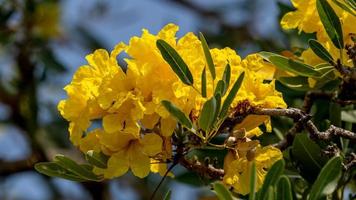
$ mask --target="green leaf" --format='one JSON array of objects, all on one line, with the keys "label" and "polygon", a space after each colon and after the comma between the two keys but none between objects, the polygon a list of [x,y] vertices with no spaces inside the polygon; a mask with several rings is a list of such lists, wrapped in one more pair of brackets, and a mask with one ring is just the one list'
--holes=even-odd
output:
[{"label": "green leaf", "polygon": [[342,3],[337,0],[332,0],[333,2],[341,8],[354,16],[356,16],[356,11],[355,13],[356,7],[354,8],[353,9],[352,4],[350,4],[347,2],[346,4]]},{"label": "green leaf", "polygon": [[159,39],[158,41],[157,39],[156,45],[161,53],[166,62],[170,65],[172,69],[184,84],[189,85],[193,85],[193,77],[187,65],[175,49],[168,44],[168,43],[163,40]]},{"label": "green leaf", "polygon": [[229,108],[235,97],[238,91],[242,84],[244,77],[245,72],[242,72],[239,76],[238,78],[234,84],[228,95],[225,100],[223,104],[220,112],[219,117],[221,119],[225,118],[228,112]]},{"label": "green leaf", "polygon": [[204,67],[201,77],[201,89],[202,97],[206,98],[207,96],[207,90],[206,81],[207,83],[206,74],[206,68]]},{"label": "green leaf", "polygon": [[279,56],[279,54],[277,54],[270,52],[262,51],[258,53],[262,58],[268,61],[270,60],[268,59],[272,56]]},{"label": "green leaf", "polygon": [[[224,70],[224,71],[222,79],[225,83],[226,91],[228,88],[230,83],[231,73],[231,68],[229,64],[227,64]],[[225,92],[224,94],[221,96],[224,96]]]},{"label": "green leaf", "polygon": [[333,80],[335,79],[335,75],[334,71],[336,70],[335,67],[330,65],[331,64],[323,63],[325,64],[321,64],[314,66],[317,71],[321,73],[321,76],[316,80]]},{"label": "green leaf", "polygon": [[217,102],[214,96],[212,98],[205,102],[203,106],[201,114],[199,118],[199,127],[205,131],[209,131],[213,124],[214,120],[215,113],[217,109]]},{"label": "green leaf", "polygon": [[220,96],[224,96],[224,95],[227,89],[226,88],[225,82],[223,80],[219,80],[215,89],[214,95],[218,94],[218,93],[222,95]]},{"label": "green leaf", "polygon": [[341,105],[337,103],[333,102],[330,102],[329,109],[329,114],[330,112],[329,117],[330,123],[336,126],[341,127],[342,123],[341,118]]},{"label": "green leaf", "polygon": [[345,0],[348,5],[354,10],[356,10],[356,1],[354,0]]},{"label": "green leaf", "polygon": [[309,196],[309,200],[314,200],[321,199],[321,198],[334,192],[334,191],[337,187],[338,182],[342,174],[342,162],[340,157],[336,156],[328,161],[324,167],[322,169],[311,189]]},{"label": "green leaf", "polygon": [[278,80],[279,81],[284,85],[288,87],[297,91],[307,91],[311,90],[308,83],[308,78],[306,77],[300,76],[296,76],[294,77],[279,77]]},{"label": "green leaf", "polygon": [[170,200],[171,198],[171,193],[172,193],[170,189],[165,195],[166,196],[162,199],[165,200]]},{"label": "green leaf", "polygon": [[335,46],[339,49],[343,49],[344,46],[343,35],[341,24],[339,18],[334,11],[330,5],[326,0],[317,0],[316,5],[319,16],[322,23],[329,37]]},{"label": "green leaf", "polygon": [[218,197],[219,200],[233,200],[233,198],[230,192],[224,185],[219,182],[215,182],[214,184],[213,182],[213,188]]},{"label": "green leaf", "polygon": [[333,62],[333,58],[332,57],[329,53],[324,47],[324,46],[317,41],[318,40],[311,39],[308,43],[313,52],[319,57],[328,63]]},{"label": "green leaf", "polygon": [[275,200],[275,192],[274,188],[275,187],[269,186],[268,191],[266,196],[268,197],[265,199],[270,200]]},{"label": "green leaf", "polygon": [[342,111],[341,113],[341,117],[342,121],[353,123],[356,123],[356,110],[350,110],[346,111]]},{"label": "green leaf", "polygon": [[297,134],[293,142],[292,150],[291,152],[293,156],[293,159],[299,163],[299,167],[301,171],[301,174],[307,181],[312,182],[315,180],[318,173],[321,169],[326,160],[324,159],[326,158],[321,156],[321,149],[315,142],[310,139],[309,138],[307,134]]},{"label": "green leaf", "polygon": [[89,150],[85,155],[86,160],[92,165],[97,166],[95,167],[103,168],[103,169],[107,168],[107,166],[108,156],[107,156],[100,152],[101,153],[96,152],[92,150]]},{"label": "green leaf", "polygon": [[267,196],[267,200],[275,200],[275,192],[274,187],[270,186],[268,188]]},{"label": "green leaf", "polygon": [[190,129],[192,128],[192,123],[188,117],[177,107],[172,103],[170,101],[164,100],[160,102],[162,103],[162,104],[166,109],[173,117],[177,119],[177,121],[183,125],[184,126]]},{"label": "green leaf", "polygon": [[284,159],[277,161],[269,170],[264,180],[262,187],[259,192],[259,199],[264,200],[264,199],[268,199],[268,191],[271,186],[273,187],[276,184],[284,170],[285,164]]},{"label": "green leaf", "polygon": [[279,200],[293,200],[292,192],[291,189],[291,185],[290,181],[287,176],[283,175],[282,175],[278,182],[277,186],[276,199]]},{"label": "green leaf", "polygon": [[255,200],[256,198],[256,185],[257,181],[256,166],[255,162],[253,162],[252,165],[250,175],[250,187],[249,200]]},{"label": "green leaf", "polygon": [[215,68],[212,57],[210,52],[209,47],[203,34],[200,31],[199,36],[200,40],[202,45],[205,57],[207,65],[208,65],[209,69],[210,72],[213,80],[215,80],[216,77]]},{"label": "green leaf", "polygon": [[221,97],[220,93],[218,93],[215,95],[216,103],[216,109],[213,120],[212,126],[215,126],[216,124],[217,119],[220,111],[221,105]]},{"label": "green leaf", "polygon": [[73,181],[81,182],[86,181],[86,180],[72,173],[54,162],[39,162],[41,163],[36,163],[34,167],[37,171],[48,176],[52,177],[56,177],[65,179]]},{"label": "green leaf", "polygon": [[309,77],[320,77],[321,75],[320,73],[310,66],[300,62],[292,60],[292,59],[281,56],[276,56],[270,56],[268,60],[278,68],[282,70],[294,73],[294,74]]},{"label": "green leaf", "polygon": [[57,154],[54,159],[55,163],[74,174],[84,179],[92,181],[100,181],[101,179],[100,177],[95,174],[90,170],[86,167],[78,164],[74,161],[67,157],[63,155]]}]

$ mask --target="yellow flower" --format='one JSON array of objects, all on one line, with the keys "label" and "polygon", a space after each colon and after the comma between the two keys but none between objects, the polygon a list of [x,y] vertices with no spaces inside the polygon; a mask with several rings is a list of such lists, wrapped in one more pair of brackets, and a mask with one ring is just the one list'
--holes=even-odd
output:
[{"label": "yellow flower", "polygon": [[281,25],[283,29],[293,29],[298,28],[299,31],[303,31],[307,33],[311,33],[316,32],[322,29],[323,28],[321,23],[320,20],[316,20],[319,18],[318,14],[316,10],[316,0],[292,0],[291,2],[296,9],[295,11],[289,12],[284,15],[281,21]]},{"label": "yellow flower", "polygon": [[[129,133],[118,132],[112,134],[116,134],[117,142],[114,146],[109,146],[109,148],[114,148],[116,152],[112,154],[108,161],[107,165],[107,169],[102,169],[98,173],[103,173],[105,178],[111,178],[118,177],[126,173],[130,169],[135,176],[142,178],[148,175],[150,171],[151,163],[150,157],[155,156],[161,152],[162,148],[162,141],[161,137],[154,133],[145,134],[141,139]],[[109,135],[111,133],[106,133]]]},{"label": "yellow flower", "polygon": [[112,77],[119,72],[123,73],[116,60],[117,55],[126,47],[121,43],[115,47],[110,56],[107,51],[102,49],[98,50],[86,57],[89,65],[81,66],[74,75],[71,83],[65,87],[68,97],[68,99],[60,101],[58,108],[62,116],[70,122],[69,131],[71,140],[75,145],[79,145],[82,135],[89,127],[91,123],[90,120],[100,118],[105,113],[97,100],[99,93],[99,87],[104,78]]},{"label": "yellow flower", "polygon": [[[166,161],[172,160],[172,145],[171,136],[177,126],[177,122],[161,104],[161,100],[169,100],[180,108],[196,124],[204,102],[213,95],[217,83],[207,72],[207,90],[208,98],[203,98],[199,92],[181,82],[169,65],[163,58],[156,46],[157,39],[162,39],[168,42],[179,54],[187,64],[194,78],[194,87],[201,90],[201,74],[206,65],[204,53],[199,39],[192,33],[188,33],[181,38],[177,40],[175,35],[179,28],[173,24],[168,24],[156,36],[143,29],[142,36],[131,38],[129,44],[119,43],[110,54],[104,50],[98,50],[87,56],[88,65],[80,67],[74,75],[72,82],[65,89],[68,95],[68,99],[60,101],[58,108],[64,118],[70,122],[69,130],[71,142],[85,152],[92,150],[105,153],[109,158],[106,169],[94,168],[95,173],[103,174],[106,179],[121,176],[130,169],[137,177],[145,177],[150,171],[163,175],[167,169]],[[233,84],[242,72],[246,72],[245,78],[239,91],[231,106],[231,111],[238,110],[245,101],[247,106],[272,108],[285,107],[282,95],[276,91],[273,79],[275,68],[266,62],[256,54],[249,56],[242,61],[235,51],[229,48],[210,50],[216,69],[216,78],[221,79],[227,64],[231,65],[231,78],[227,94],[231,89]],[[244,128],[248,131],[247,136],[251,137],[262,133],[257,127],[264,122],[269,132],[271,129],[269,116],[252,116],[247,118],[236,127],[240,129]],[[128,69],[124,72],[117,63],[116,58],[121,51],[126,51],[128,56],[125,60]],[[96,122],[97,129],[90,131],[92,120]]]},{"label": "yellow flower", "polygon": [[[340,50],[335,47],[326,32],[320,19],[316,6],[316,0],[292,0],[292,3],[296,10],[285,14],[281,21],[282,28],[287,29],[293,29],[298,28],[299,31],[303,31],[307,33],[312,33],[316,32],[316,38],[328,51],[334,59],[334,60],[341,59],[344,64],[348,66],[353,66],[351,59],[349,59],[345,49],[343,48],[340,56]],[[356,27],[353,23],[356,21],[356,17],[334,4],[334,1],[328,1],[339,18],[340,20],[343,32],[343,39],[347,44],[350,39],[350,35],[356,33]],[[309,48],[301,54],[301,58],[305,63],[315,67],[320,64],[324,63],[326,62],[322,60]],[[314,88],[317,83],[317,79],[309,78],[308,80],[310,88]],[[337,76],[341,74],[336,73]]]},{"label": "yellow flower", "polygon": [[[260,146],[254,147],[257,144],[252,141],[250,142],[245,142],[238,145],[237,149],[245,147],[245,149],[235,154],[230,151],[225,158],[224,165],[225,174],[223,180],[224,183],[228,185],[233,187],[234,191],[240,194],[245,195],[250,192],[250,180],[251,168],[254,161],[256,166],[257,182],[257,190],[262,186],[264,179],[268,169],[278,160],[282,159],[282,154],[280,150],[271,146],[261,147]],[[254,144],[248,144],[252,143]]]}]

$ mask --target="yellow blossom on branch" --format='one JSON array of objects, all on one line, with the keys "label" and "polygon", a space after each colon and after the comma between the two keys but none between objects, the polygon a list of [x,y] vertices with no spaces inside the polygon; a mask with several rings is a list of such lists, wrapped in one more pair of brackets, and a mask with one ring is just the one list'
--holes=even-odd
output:
[{"label": "yellow blossom on branch", "polygon": [[[129,44],[119,43],[110,54],[101,48],[86,57],[88,64],[80,67],[74,75],[71,83],[65,87],[68,97],[59,103],[58,108],[63,117],[69,121],[70,141],[85,153],[90,150],[108,155],[107,168],[94,167],[94,172],[108,178],[112,178],[120,176],[131,170],[134,175],[142,178],[148,175],[150,171],[164,175],[167,169],[167,162],[173,162],[174,146],[172,135],[178,127],[176,119],[172,116],[161,103],[163,100],[172,102],[192,121],[194,129],[199,126],[198,121],[204,104],[214,94],[217,83],[209,73],[206,78],[207,94],[204,98],[200,92],[202,88],[202,70],[207,67],[201,40],[191,32],[178,39],[175,37],[179,27],[173,24],[167,24],[156,36],[145,29],[140,37],[136,36],[131,38]],[[231,75],[226,91],[227,95],[232,89],[233,84],[244,71],[245,76],[239,89],[228,110],[228,118],[252,108],[286,108],[285,103],[280,92],[276,91],[274,81],[275,68],[256,54],[251,55],[243,60],[231,48],[215,49],[210,49],[217,79],[223,77],[228,64],[231,68]],[[162,56],[156,45],[157,40],[164,40],[178,53],[187,65],[192,74],[194,81],[193,87],[182,82]],[[260,116],[250,115],[236,125],[235,130],[245,129],[249,138],[263,133],[258,126],[264,123],[267,127],[267,131],[271,132],[271,124],[269,116]],[[118,65],[117,57],[122,51],[129,55],[123,61],[128,65],[125,71]],[[268,154],[261,153],[263,148],[258,145],[256,159],[268,158]],[[227,98],[226,95],[221,98],[221,103]],[[227,174],[234,172],[227,169]],[[92,130],[94,121],[96,129]],[[249,170],[245,166],[242,170]],[[274,160],[273,154],[270,160]]]}]

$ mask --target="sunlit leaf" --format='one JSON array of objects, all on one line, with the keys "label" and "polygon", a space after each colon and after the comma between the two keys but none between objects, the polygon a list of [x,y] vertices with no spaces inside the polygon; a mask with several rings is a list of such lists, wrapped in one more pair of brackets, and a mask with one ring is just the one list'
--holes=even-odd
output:
[{"label": "sunlit leaf", "polygon": [[89,150],[85,155],[86,160],[91,164],[97,167],[102,168],[107,168],[107,166],[108,156],[107,156],[100,152],[101,153],[96,152],[92,150]]},{"label": "sunlit leaf", "polygon": [[204,68],[201,76],[201,89],[202,97],[207,97],[207,85],[206,80],[207,82],[206,75],[206,68]]},{"label": "sunlit leaf", "polygon": [[295,61],[292,59],[281,56],[274,55],[269,57],[269,61],[273,64],[278,68],[282,70],[294,73],[294,74],[309,77],[320,77],[321,75],[320,73],[310,66],[306,64],[296,61]]},{"label": "sunlit leaf", "polygon": [[215,111],[212,125],[213,127],[216,123],[217,119],[220,112],[221,104],[221,97],[220,93],[218,93],[215,95],[216,103],[216,111]]},{"label": "sunlit leaf", "polygon": [[324,27],[326,32],[333,43],[338,49],[343,49],[344,45],[343,37],[343,33],[340,21],[338,17],[333,9],[327,1],[328,0],[317,0],[316,3],[317,10],[321,21]]},{"label": "sunlit leaf", "polygon": [[296,76],[294,77],[279,77],[278,80],[279,81],[284,85],[292,89],[299,91],[309,91],[311,89],[308,83],[308,78],[306,77],[300,76]]},{"label": "sunlit leaf", "polygon": [[182,82],[188,85],[193,85],[193,77],[187,65],[175,49],[168,44],[168,43],[163,40],[159,39],[160,40],[157,40],[156,44],[166,62],[170,65],[172,69],[180,79]]},{"label": "sunlit leaf", "polygon": [[[225,87],[227,91],[228,86],[229,87],[231,75],[231,68],[229,64],[227,64],[224,70],[223,76],[222,79],[225,83]],[[224,96],[225,92],[224,94],[221,96]]]},{"label": "sunlit leaf", "polygon": [[210,52],[209,47],[203,34],[200,31],[199,36],[199,38],[202,44],[203,49],[206,60],[206,62],[208,66],[210,72],[213,79],[214,81],[216,77],[215,68],[212,57]]},{"label": "sunlit leaf", "polygon": [[164,100],[161,103],[172,116],[177,119],[177,121],[188,128],[192,128],[192,123],[188,117],[177,107],[172,103],[170,101]]},{"label": "sunlit leaf", "polygon": [[356,7],[353,7],[352,3],[351,4],[347,2],[353,2],[352,1],[356,2],[353,0],[350,1],[346,0],[346,4],[343,3],[337,0],[332,0],[333,2],[341,8],[354,16],[356,16]]},{"label": "sunlit leaf", "polygon": [[226,86],[224,81],[223,80],[219,80],[215,89],[215,95],[219,93],[222,97],[225,93],[226,91]]},{"label": "sunlit leaf", "polygon": [[86,180],[82,178],[77,175],[72,173],[54,162],[42,162],[35,164],[34,168],[39,172],[48,176],[52,177],[56,177],[65,179],[73,181],[81,182],[86,181]]},{"label": "sunlit leaf", "polygon": [[84,179],[94,181],[100,181],[101,179],[95,174],[87,168],[82,166],[78,164],[74,161],[67,157],[63,155],[58,155],[60,154],[56,155],[54,159],[55,163],[69,171],[74,174]]},{"label": "sunlit leaf", "polygon": [[199,127],[205,131],[209,131],[212,125],[213,125],[215,113],[217,109],[217,103],[215,97],[212,97],[212,98],[205,102],[202,109],[199,119]]},{"label": "sunlit leaf", "polygon": [[224,185],[219,182],[215,182],[214,184],[213,182],[213,187],[214,191],[217,195],[219,200],[233,200],[233,198],[230,192]]},{"label": "sunlit leaf", "polygon": [[329,53],[325,48],[323,48],[325,47],[316,40],[312,39],[310,40],[309,41],[309,45],[312,50],[316,55],[322,59],[327,62],[332,62],[333,60],[332,56]]},{"label": "sunlit leaf", "polygon": [[234,84],[228,95],[225,100],[223,104],[220,112],[219,117],[221,119],[225,118],[228,112],[230,106],[236,96],[236,95],[242,84],[244,77],[245,72],[242,72],[239,76],[235,83]]}]

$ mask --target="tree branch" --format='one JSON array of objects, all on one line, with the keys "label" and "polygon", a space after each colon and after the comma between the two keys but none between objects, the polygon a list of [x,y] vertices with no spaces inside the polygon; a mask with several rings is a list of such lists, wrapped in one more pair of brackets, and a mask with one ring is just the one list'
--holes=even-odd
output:
[{"label": "tree branch", "polygon": [[312,121],[310,120],[311,116],[308,114],[300,110],[295,108],[281,109],[271,109],[257,108],[259,109],[254,109],[252,114],[262,115],[277,116],[284,116],[289,117],[293,119],[298,123],[303,124],[303,126],[309,133],[312,139],[330,140],[333,136],[337,136],[352,140],[356,140],[356,134],[353,132],[337,127],[332,125],[325,131],[319,131]]},{"label": "tree branch", "polygon": [[20,172],[22,171],[33,170],[34,165],[38,162],[45,161],[47,161],[47,159],[42,157],[44,156],[40,153],[34,152],[26,159],[17,161],[6,161],[0,160],[0,176],[5,176]]},{"label": "tree branch", "polygon": [[196,172],[197,173],[202,176],[204,176],[210,179],[218,180],[222,180],[224,175],[224,171],[225,170],[216,168],[211,164],[205,165],[201,163],[198,161],[193,162],[188,160],[184,157],[180,157],[182,158],[178,162],[184,167],[190,171]]}]

